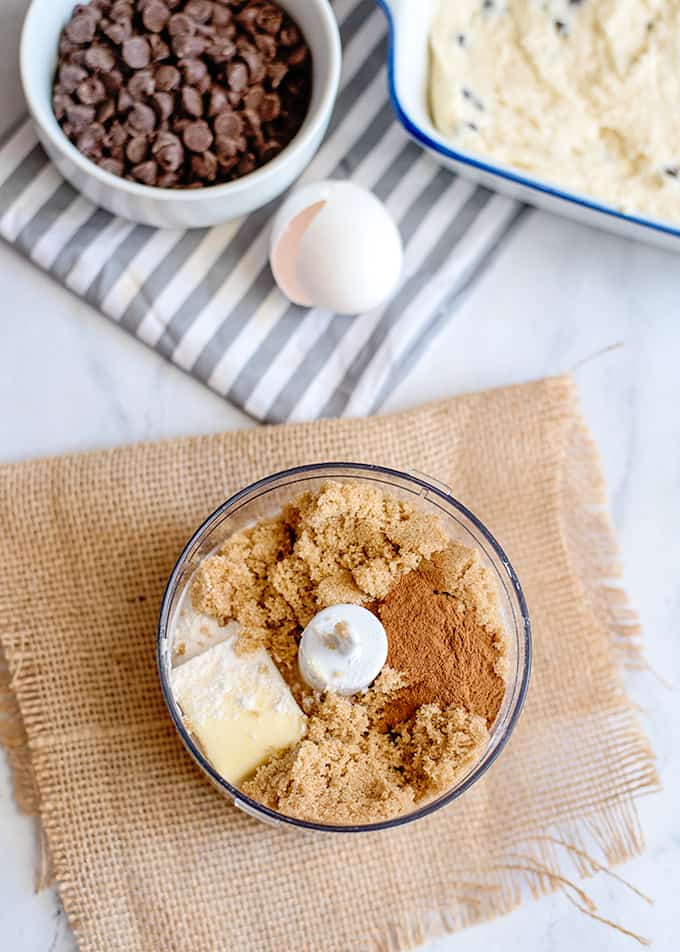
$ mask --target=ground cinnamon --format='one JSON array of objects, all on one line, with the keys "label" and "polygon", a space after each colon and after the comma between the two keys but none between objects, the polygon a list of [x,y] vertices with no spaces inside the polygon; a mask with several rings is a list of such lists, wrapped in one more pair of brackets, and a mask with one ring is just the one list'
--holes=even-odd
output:
[{"label": "ground cinnamon", "polygon": [[499,711],[505,691],[506,646],[498,612],[497,595],[488,572],[476,551],[454,542],[450,547],[423,561],[417,569],[402,577],[377,606],[377,611],[387,633],[389,645],[387,664],[405,675],[407,685],[395,694],[384,710],[383,726],[392,729],[413,715],[422,704],[434,703],[443,709],[451,705],[481,716],[490,728]]}]

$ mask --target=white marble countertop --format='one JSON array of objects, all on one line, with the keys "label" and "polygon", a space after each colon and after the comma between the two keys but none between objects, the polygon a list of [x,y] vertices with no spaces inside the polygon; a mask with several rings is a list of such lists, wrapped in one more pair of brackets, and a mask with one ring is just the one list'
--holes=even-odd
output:
[{"label": "white marble countertop", "polygon": [[[648,852],[618,871],[656,901],[650,908],[607,877],[598,876],[586,885],[601,913],[650,938],[658,952],[679,948],[675,925],[680,876],[680,745],[671,743],[680,723],[680,588],[675,567],[680,564],[680,331],[677,308],[680,279],[680,257],[609,236],[539,213],[532,214],[421,362],[393,394],[386,409],[400,409],[429,399],[566,371],[599,350],[620,342],[623,346],[576,370],[586,416],[600,448],[621,544],[628,591],[643,620],[650,663],[674,686],[666,689],[652,675],[638,675],[629,682],[657,755],[665,791],[639,802]],[[4,304],[0,350],[0,462],[141,440],[251,426],[252,421],[113,326],[0,244],[0,284]],[[55,891],[33,894],[37,826],[15,810],[4,756],[0,754],[0,947],[8,952],[66,952],[76,947]],[[509,917],[429,944],[428,952],[501,949],[520,952],[629,949],[636,943],[587,918],[559,895],[526,904]],[[19,25],[27,0],[2,0],[0,7],[0,130],[20,111],[15,62]]]}]

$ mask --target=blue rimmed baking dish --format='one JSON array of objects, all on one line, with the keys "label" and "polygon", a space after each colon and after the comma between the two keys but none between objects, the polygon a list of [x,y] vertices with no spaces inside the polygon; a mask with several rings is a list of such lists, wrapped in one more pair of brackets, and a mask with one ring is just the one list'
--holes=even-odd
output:
[{"label": "blue rimmed baking dish", "polygon": [[456,150],[433,125],[428,106],[429,32],[437,0],[376,0],[388,18],[390,34],[388,69],[389,92],[397,117],[409,135],[441,164],[451,168],[464,177],[510,197],[610,232],[668,248],[680,250],[680,225],[636,215],[627,214],[585,195],[561,189],[558,184],[530,177],[508,166],[498,165],[481,157]]}]

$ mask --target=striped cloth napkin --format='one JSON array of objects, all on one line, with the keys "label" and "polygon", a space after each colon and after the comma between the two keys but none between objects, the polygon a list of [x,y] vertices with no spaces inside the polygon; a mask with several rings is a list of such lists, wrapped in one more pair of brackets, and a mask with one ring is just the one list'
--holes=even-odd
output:
[{"label": "striped cloth napkin", "polygon": [[438,166],[408,139],[394,118],[386,87],[386,21],[373,0],[334,0],[344,51],[341,91],[326,140],[301,179],[348,178],[375,191],[398,221],[406,249],[404,276],[397,294],[386,306],[349,318],[290,305],[274,285],[267,261],[269,221],[273,203],[245,218],[212,228],[185,231],[156,229],[122,220],[94,206],[66,183],[42,151],[30,120],[22,120],[0,147],[0,234],[37,265],[139,339],[257,419],[274,422],[375,412],[417,360],[521,217],[521,205],[473,185]]}]

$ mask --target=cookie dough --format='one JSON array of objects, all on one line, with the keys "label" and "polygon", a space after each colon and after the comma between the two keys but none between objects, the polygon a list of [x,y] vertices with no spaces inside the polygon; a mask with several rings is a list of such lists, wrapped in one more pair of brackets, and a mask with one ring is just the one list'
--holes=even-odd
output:
[{"label": "cookie dough", "polygon": [[625,212],[680,222],[680,4],[672,0],[439,0],[431,30],[430,106],[436,127],[462,152],[478,154],[498,164],[506,165],[567,190],[585,194]]}]

